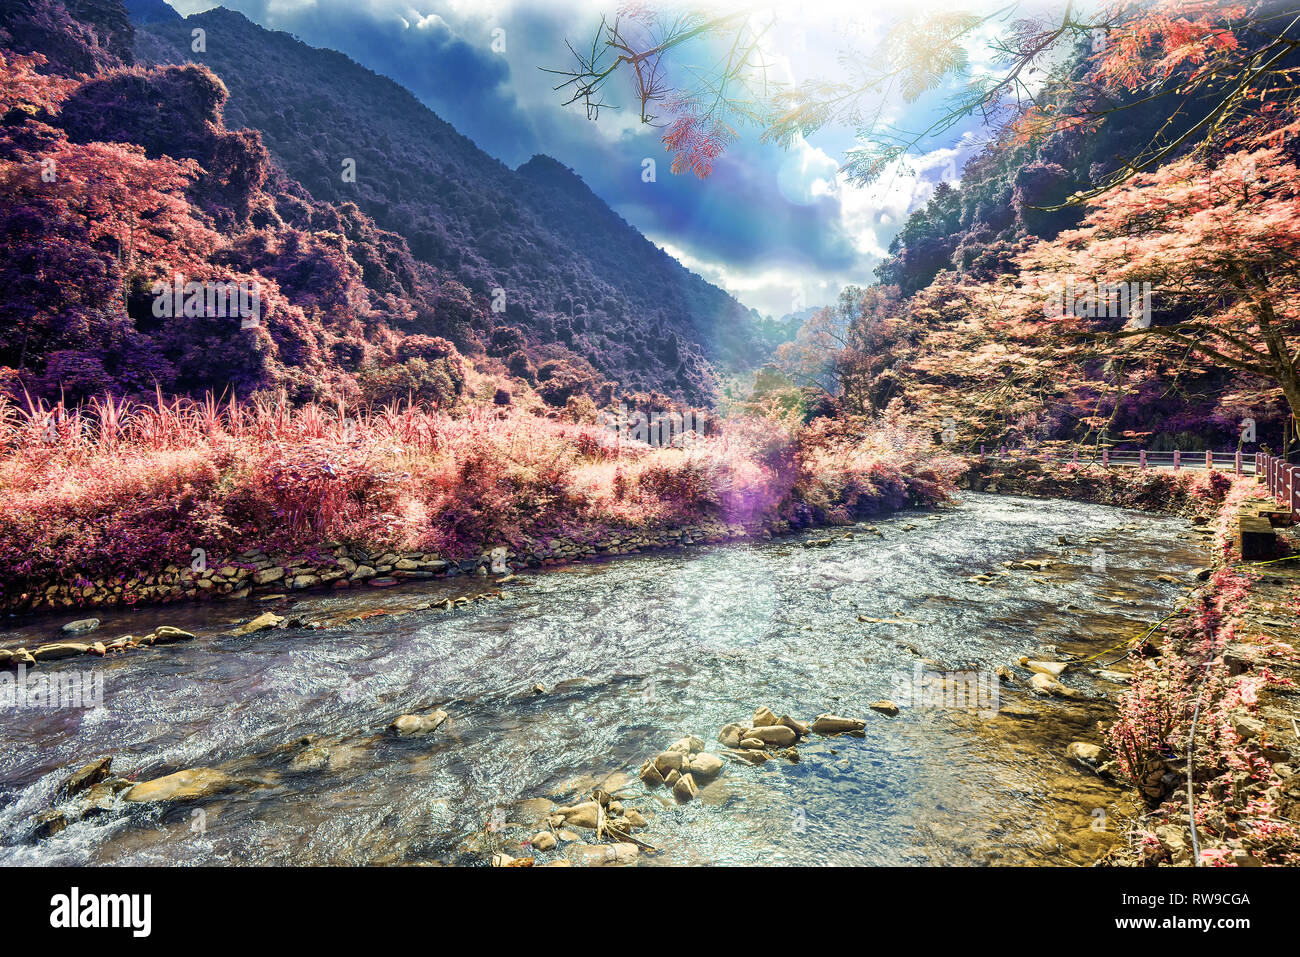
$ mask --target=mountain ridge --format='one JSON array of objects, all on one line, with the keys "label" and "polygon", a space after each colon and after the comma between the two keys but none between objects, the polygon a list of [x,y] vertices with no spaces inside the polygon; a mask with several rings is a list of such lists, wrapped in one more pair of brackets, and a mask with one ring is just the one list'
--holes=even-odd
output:
[{"label": "mountain ridge", "polygon": [[[324,202],[354,202],[381,227],[404,236],[414,256],[459,280],[477,297],[496,301],[495,322],[518,329],[540,358],[566,359],[592,368],[632,391],[664,392],[699,405],[713,396],[715,365],[746,367],[760,357],[750,312],[735,299],[688,270],[630,225],[560,160],[540,154],[514,170],[483,151],[400,84],[335,51],[311,47],[286,33],[267,30],[237,12],[218,7],[177,21],[137,24],[135,54],[142,65],[194,62],[213,68],[231,92],[225,109],[229,128],[255,128],[284,171]],[[205,29],[206,50],[190,51],[191,30]],[[348,182],[339,172],[347,159],[355,163],[355,182]]]}]

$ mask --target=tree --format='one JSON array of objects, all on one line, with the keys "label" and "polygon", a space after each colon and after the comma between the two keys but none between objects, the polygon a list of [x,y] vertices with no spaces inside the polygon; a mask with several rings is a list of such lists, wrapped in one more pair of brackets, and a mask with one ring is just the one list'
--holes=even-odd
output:
[{"label": "tree", "polygon": [[1061,319],[1080,336],[1107,341],[1155,337],[1177,342],[1230,368],[1271,379],[1283,392],[1295,423],[1300,421],[1300,171],[1283,148],[1256,144],[1257,148],[1238,150],[1211,161],[1190,157],[1132,177],[1125,185],[1100,197],[1080,228],[1034,246],[1020,260],[1026,290],[1044,297],[1065,283],[1152,283],[1151,321],[1131,316],[1123,328],[1101,328],[1074,314]]},{"label": "tree", "polygon": [[[766,139],[786,147],[828,124],[846,125],[857,130],[858,145],[847,152],[843,169],[852,182],[869,183],[935,138],[974,118],[989,124],[1016,117],[1016,134],[1028,140],[1124,118],[1125,111],[1158,100],[1169,100],[1169,122],[1091,186],[1065,199],[1061,205],[1077,205],[1173,158],[1187,144],[1215,133],[1282,91],[1290,91],[1300,37],[1300,12],[1269,1],[1244,4],[1206,0],[1157,0],[1148,4],[1115,2],[1089,13],[1070,0],[1057,13],[1025,14],[1013,3],[989,15],[955,11],[898,17],[875,48],[848,49],[840,59],[848,65],[844,77],[817,77],[796,85],[775,80],[765,38],[787,26],[769,16],[681,11],[658,15],[640,7],[612,20],[603,18],[590,44],[568,45],[573,65],[548,71],[564,78],[557,87],[570,103],[583,103],[591,120],[617,103],[607,97],[612,79],[627,73],[644,123],[664,126],[663,143],[674,156],[673,169],[706,177],[741,125],[758,126]],[[905,130],[892,124],[897,102],[912,105],[938,90],[952,90],[927,118]],[[993,71],[971,70],[969,50],[983,42],[997,66]],[[997,31],[991,41],[980,40],[985,31]],[[1082,57],[1087,69],[1071,69]]]}]

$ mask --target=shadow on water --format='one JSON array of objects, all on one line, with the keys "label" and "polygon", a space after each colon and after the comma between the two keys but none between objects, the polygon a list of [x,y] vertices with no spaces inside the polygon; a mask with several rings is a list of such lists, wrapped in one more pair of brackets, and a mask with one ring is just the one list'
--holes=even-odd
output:
[{"label": "shadow on water", "polygon": [[[518,853],[529,828],[484,832],[493,814],[525,825],[579,790],[581,776],[627,771],[658,853],[643,863],[908,864],[1089,863],[1113,840],[1125,793],[1073,767],[1062,756],[1070,740],[1099,741],[1095,723],[1111,713],[1107,700],[1043,701],[1004,687],[997,716],[905,705],[896,719],[868,711],[924,658],[950,668],[993,669],[1020,657],[1095,652],[1135,633],[1170,609],[1183,588],[1156,575],[1182,577],[1203,558],[1180,521],[1079,503],[971,495],[942,511],[900,514],[867,526],[816,532],[770,542],[637,556],[521,576],[500,601],[365,620],[320,632],[279,631],[238,638],[216,636],[231,623],[266,609],[264,603],[106,613],[102,634],[141,633],[164,621],[199,633],[197,641],[103,660],[105,707],[91,710],[0,710],[0,863],[483,863],[494,849]],[[688,732],[713,743],[722,724],[747,718],[759,704],[804,720],[826,711],[868,718],[865,737],[814,738],[800,746],[799,763],[733,764],[692,803],[679,807],[634,780],[640,762]],[[241,780],[234,792],[164,810],[116,807],[37,844],[25,842],[26,820],[47,806],[66,767],[113,754],[115,771],[147,778],[185,767],[220,767]],[[338,593],[296,601],[293,613],[321,616],[380,604],[392,610],[485,586],[481,579],[437,582],[387,593]],[[399,740],[382,733],[394,716],[437,705],[453,718],[432,738]],[[4,646],[52,639],[63,619],[40,619],[0,633]],[[304,769],[293,761],[303,737],[328,748],[328,760]],[[1067,671],[1065,682],[1091,695],[1123,688]],[[1026,558],[1053,560],[1046,568],[970,580]],[[826,547],[801,546],[834,535]]]}]

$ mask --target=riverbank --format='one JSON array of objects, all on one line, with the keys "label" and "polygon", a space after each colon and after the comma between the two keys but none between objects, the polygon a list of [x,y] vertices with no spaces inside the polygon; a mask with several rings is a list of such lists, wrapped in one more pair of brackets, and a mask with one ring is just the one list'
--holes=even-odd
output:
[{"label": "riverbank", "polygon": [[819,420],[805,427],[768,420],[734,420],[672,448],[622,440],[608,428],[508,410],[451,415],[415,408],[359,413],[268,403],[219,406],[161,402],[114,419],[72,419],[48,442],[38,423],[0,415],[0,612],[90,608],[392,583],[504,567],[533,567],[628,551],[778,534],[791,528],[838,524],[916,504],[933,504],[948,496],[961,465],[906,418]]},{"label": "riverbank", "polygon": [[1144,812],[1127,822],[1128,841],[1107,853],[1103,863],[1130,866],[1176,865],[1252,866],[1300,864],[1300,701],[1300,658],[1294,645],[1300,632],[1300,560],[1290,560],[1300,549],[1295,528],[1278,528],[1278,557],[1264,562],[1242,562],[1237,532],[1238,517],[1243,505],[1268,498],[1254,478],[1190,471],[1046,467],[1041,462],[975,461],[958,484],[976,490],[1073,499],[1181,515],[1197,524],[1210,558],[1201,585],[1136,645],[1130,688],[1118,697],[1118,716],[1106,725],[1104,740],[1083,743],[1097,772],[1131,786],[1145,802]]}]

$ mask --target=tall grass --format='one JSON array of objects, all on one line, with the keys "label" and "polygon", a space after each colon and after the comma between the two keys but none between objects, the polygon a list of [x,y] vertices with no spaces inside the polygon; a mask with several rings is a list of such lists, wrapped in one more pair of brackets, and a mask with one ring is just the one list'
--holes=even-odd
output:
[{"label": "tall grass", "polygon": [[924,433],[898,421],[828,423],[801,429],[770,420],[732,420],[682,450],[621,441],[597,426],[534,416],[514,409],[472,408],[453,414],[398,403],[376,408],[291,404],[283,397],[176,399],[158,393],[150,404],[107,398],[76,408],[0,398],[0,584],[6,591],[84,576],[127,574],[188,562],[191,549],[202,548],[219,561],[253,546],[287,553],[330,543],[435,551],[459,558],[488,546],[545,535],[597,536],[605,529],[647,528],[710,519],[737,523],[780,516],[797,521],[842,520],[850,511],[941,498],[950,487],[954,466],[934,454]]}]

